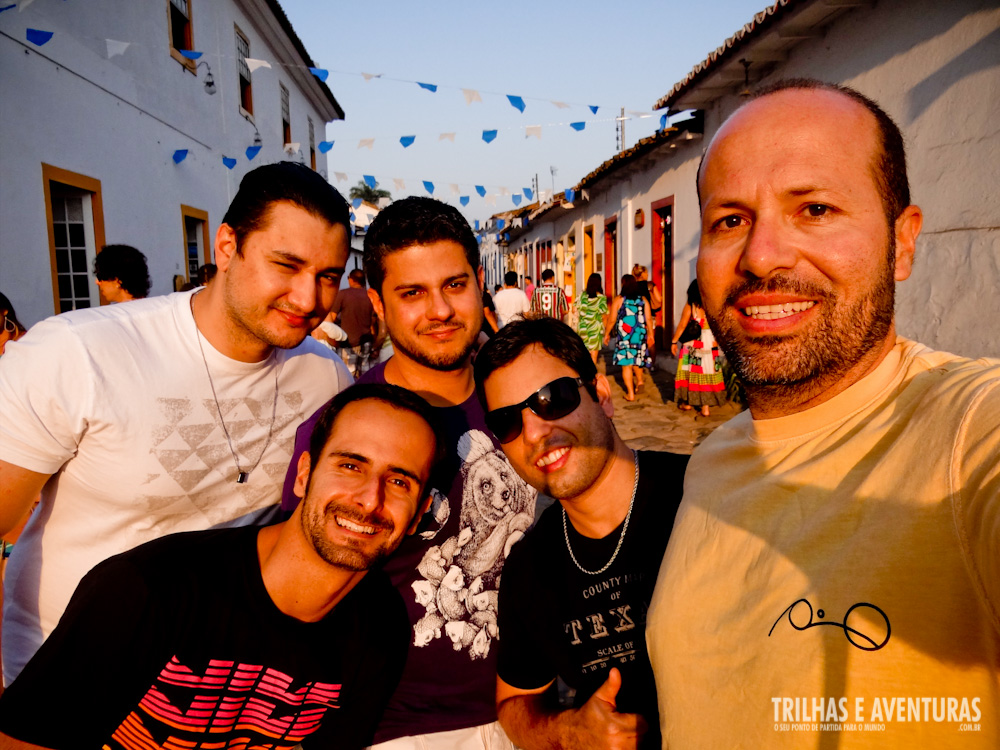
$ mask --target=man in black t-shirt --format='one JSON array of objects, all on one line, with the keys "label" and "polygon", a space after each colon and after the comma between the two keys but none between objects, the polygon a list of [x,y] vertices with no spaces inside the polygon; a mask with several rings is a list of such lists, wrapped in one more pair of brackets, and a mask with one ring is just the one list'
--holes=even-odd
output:
[{"label": "man in black t-shirt", "polygon": [[[512,322],[482,348],[474,364],[477,388],[487,410],[486,421],[518,474],[536,489],[558,500],[512,551],[501,582],[499,615],[503,634],[498,661],[497,707],[499,720],[515,744],[526,750],[551,747],[659,748],[656,692],[644,638],[646,611],[680,498],[687,456],[662,453],[635,453],[624,444],[611,422],[613,409],[608,381],[599,375],[582,339],[567,326],[552,318]],[[557,676],[576,691],[574,707],[563,711],[549,699]]]},{"label": "man in black t-shirt", "polygon": [[358,385],[337,395],[318,422],[308,450],[300,454],[294,492],[303,499],[287,522],[259,529],[247,527],[172,534],[101,562],[82,580],[58,626],[0,699],[0,746],[73,749],[81,747],[292,748],[304,742],[305,747],[363,748],[372,741],[376,724],[400,676],[406,657],[410,626],[403,601],[382,571],[371,571],[414,530],[429,501],[429,477],[445,446],[437,417],[424,399],[394,385]]}]

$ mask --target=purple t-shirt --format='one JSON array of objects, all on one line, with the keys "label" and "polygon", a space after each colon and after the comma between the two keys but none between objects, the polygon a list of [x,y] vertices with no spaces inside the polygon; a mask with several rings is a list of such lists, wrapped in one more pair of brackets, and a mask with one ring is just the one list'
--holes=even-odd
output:
[{"label": "purple t-shirt", "polygon": [[[495,721],[497,607],[500,573],[511,547],[533,522],[536,492],[516,474],[485,425],[482,407],[474,394],[462,404],[438,409],[448,440],[447,458],[434,469],[430,482],[432,503],[414,535],[407,537],[383,567],[406,602],[413,637],[403,676],[386,710],[376,734],[376,743],[399,737],[464,728]],[[294,456],[308,449],[309,437],[322,409],[299,426],[296,436]],[[293,461],[285,481],[282,508],[291,511],[300,500],[291,493],[297,462]],[[358,382],[385,383],[384,363],[366,373]]]}]

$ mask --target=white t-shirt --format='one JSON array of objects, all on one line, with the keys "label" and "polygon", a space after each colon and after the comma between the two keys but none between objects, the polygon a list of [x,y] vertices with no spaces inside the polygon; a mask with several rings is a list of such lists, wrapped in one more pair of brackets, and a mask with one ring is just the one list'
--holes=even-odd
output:
[{"label": "white t-shirt", "polygon": [[494,295],[494,303],[498,320],[498,325],[502,327],[512,320],[515,316],[528,312],[530,308],[530,303],[524,292],[518,288],[505,288]]},{"label": "white t-shirt", "polygon": [[[51,317],[33,327],[28,335],[8,346],[0,365],[0,459],[35,472],[53,474],[10,559],[6,575],[2,639],[5,682],[9,684],[55,626],[79,580],[95,563],[152,539],[180,531],[266,523],[275,519],[297,426],[337,392],[353,382],[339,357],[310,336],[294,350],[277,350],[263,363],[242,363],[226,357],[201,338],[218,399],[218,410],[199,347],[188,292]],[[236,465],[219,418],[219,408],[244,471],[263,456],[245,484],[236,483]],[[272,437],[268,443],[277,373],[278,395]]]}]

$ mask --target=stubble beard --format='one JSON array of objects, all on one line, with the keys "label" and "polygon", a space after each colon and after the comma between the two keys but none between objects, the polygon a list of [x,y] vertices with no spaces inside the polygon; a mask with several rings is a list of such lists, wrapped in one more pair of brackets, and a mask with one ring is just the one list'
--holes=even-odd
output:
[{"label": "stubble beard", "polygon": [[[894,272],[895,240],[890,232],[885,262],[869,292],[845,310],[837,294],[807,282],[783,276],[747,281],[730,289],[721,315],[709,313],[710,325],[727,359],[750,393],[779,395],[791,386],[823,388],[838,380],[867,354],[881,345],[889,334],[893,322],[895,285]],[[789,293],[820,300],[822,314],[809,330],[788,336],[763,336],[747,339],[736,317],[741,314],[734,305],[739,296],[755,293]]]},{"label": "stubble beard", "polygon": [[[236,292],[237,287],[248,282],[243,282],[238,278],[233,278],[227,271],[223,297],[231,333],[234,337],[248,341],[262,343],[271,348],[294,349],[304,341],[309,332],[305,330],[288,330],[282,335],[264,324],[270,310],[268,306],[263,307],[246,301]],[[288,310],[297,316],[298,312]]]},{"label": "stubble beard", "polygon": [[[575,467],[568,466],[553,476],[542,474],[543,479],[542,486],[535,489],[557,500],[572,499],[586,492],[593,486],[609,464],[615,457],[615,445],[614,436],[610,422],[602,415],[594,420],[587,434],[595,438],[587,444],[578,443],[569,447],[580,458]],[[543,454],[549,450],[549,446],[545,446],[537,455]],[[597,419],[603,420],[602,425]]]},{"label": "stubble beard", "polygon": [[[325,530],[329,523],[337,524],[333,516],[337,515],[360,524],[368,525],[387,530],[391,536],[395,529],[392,523],[376,517],[368,516],[336,504],[331,504],[326,506],[303,508],[301,520],[303,530],[310,544],[319,556],[331,566],[358,572],[367,570],[379,564],[393,552],[401,540],[388,540],[371,550],[355,548],[354,546],[332,543]],[[308,503],[308,490],[306,497],[302,502]]]},{"label": "stubble beard", "polygon": [[411,336],[396,336],[390,328],[389,333],[394,349],[418,364],[433,370],[444,372],[449,372],[459,370],[467,366],[476,347],[483,320],[481,315],[479,320],[470,327],[463,322],[463,330],[471,332],[469,339],[460,351],[435,353],[419,346],[418,341],[419,336],[434,330],[434,326],[429,326]]}]

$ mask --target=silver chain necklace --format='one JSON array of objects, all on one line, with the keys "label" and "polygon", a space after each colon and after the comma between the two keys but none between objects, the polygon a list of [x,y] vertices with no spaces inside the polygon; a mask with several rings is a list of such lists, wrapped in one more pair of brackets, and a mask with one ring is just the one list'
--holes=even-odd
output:
[{"label": "silver chain necklace", "polygon": [[567,515],[564,507],[562,511],[562,518],[565,542],[571,559],[578,569],[582,572],[589,575],[598,575],[607,570],[613,563],[617,557],[622,546],[624,538],[628,528],[631,514],[636,496],[639,478],[639,465],[637,452],[633,450],[635,473],[633,488],[628,512],[624,521],[617,545],[611,558],[603,567],[595,571],[587,570],[579,563],[574,554],[571,546],[568,532]]},{"label": "silver chain necklace", "polygon": [[[225,423],[219,403],[208,363],[204,353],[201,334],[195,321],[196,338],[210,386],[220,422],[237,470],[237,483],[242,484],[247,482],[250,474],[259,464],[271,441],[276,417],[276,409],[278,398],[278,385],[280,366],[273,366],[275,374],[274,393],[271,419],[268,432],[268,436],[257,459],[249,469],[245,470],[240,466],[238,455],[234,448],[232,440]],[[193,304],[194,294],[189,300],[193,319],[194,317]]]}]

